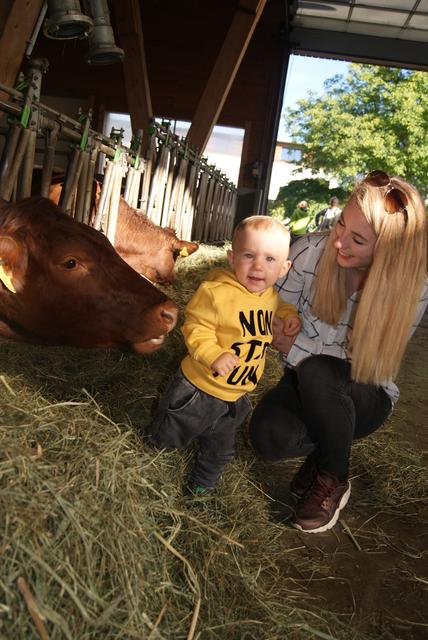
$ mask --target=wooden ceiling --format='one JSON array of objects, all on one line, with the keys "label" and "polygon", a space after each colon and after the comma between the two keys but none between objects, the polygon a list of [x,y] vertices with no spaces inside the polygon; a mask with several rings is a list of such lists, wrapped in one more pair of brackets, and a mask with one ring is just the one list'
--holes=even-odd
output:
[{"label": "wooden ceiling", "polygon": [[[276,132],[275,127],[281,101],[285,65],[288,55],[286,21],[286,3],[281,0],[218,0],[212,3],[189,0],[109,0],[110,14],[117,45],[126,51],[123,63],[106,66],[88,66],[85,61],[88,40],[55,40],[47,38],[40,30],[31,57],[46,57],[50,67],[43,80],[42,93],[88,100],[99,118],[106,111],[130,112],[134,128],[147,129],[148,120],[152,115],[193,122],[188,137],[192,144],[202,151],[215,123],[245,129],[244,155],[241,165],[240,187],[258,189],[262,176],[253,176],[252,167],[255,162],[267,169]],[[25,50],[43,0],[14,0],[9,3],[9,13],[3,25],[3,36],[0,42],[0,70],[2,82],[11,86],[23,61]]]},{"label": "wooden ceiling", "polygon": [[[211,2],[196,0],[108,0],[111,21],[117,45],[125,51],[124,62],[106,66],[89,66],[85,61],[89,40],[55,40],[47,38],[40,29],[31,56],[48,58],[50,68],[43,80],[42,94],[78,98],[90,105],[95,115],[93,126],[99,129],[105,111],[129,112],[134,128],[146,129],[151,116],[190,121],[189,141],[202,151],[214,124],[238,127],[245,131],[239,186],[241,190],[266,192],[276,138],[288,60],[290,52],[312,53],[305,34],[305,14],[322,4],[293,0],[218,0]],[[40,11],[44,4],[44,0],[3,0],[0,4],[0,82],[12,86],[25,61],[25,53]],[[336,33],[336,38],[328,40],[328,47],[322,47],[322,35],[313,40],[313,53],[320,56],[353,59],[346,52],[346,42],[355,47],[355,34]],[[388,55],[381,59],[379,48],[381,38],[373,37],[368,33],[360,35],[360,57],[372,41],[376,44],[377,62],[388,64]],[[336,0],[328,4],[342,7],[347,3]],[[336,52],[334,42],[340,43],[341,49]],[[396,56],[395,41],[389,40]],[[256,162],[259,172],[253,171]]]}]

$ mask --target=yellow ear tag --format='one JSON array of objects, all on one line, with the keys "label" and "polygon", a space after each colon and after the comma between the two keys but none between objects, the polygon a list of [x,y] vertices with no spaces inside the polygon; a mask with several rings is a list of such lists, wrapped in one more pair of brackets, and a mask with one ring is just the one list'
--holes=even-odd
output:
[{"label": "yellow ear tag", "polygon": [[1,263],[0,266],[0,279],[9,291],[16,293],[16,291],[9,275],[5,272],[4,267]]},{"label": "yellow ear tag", "polygon": [[188,251],[186,247],[182,247],[179,255],[182,257],[188,257]]}]

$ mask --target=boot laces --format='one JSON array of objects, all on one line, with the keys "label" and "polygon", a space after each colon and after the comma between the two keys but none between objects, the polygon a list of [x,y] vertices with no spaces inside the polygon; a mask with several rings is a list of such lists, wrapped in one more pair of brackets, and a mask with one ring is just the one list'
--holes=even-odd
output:
[{"label": "boot laces", "polygon": [[319,506],[322,506],[331,495],[336,488],[338,483],[335,478],[325,475],[318,474],[312,487],[308,500],[314,503]]}]

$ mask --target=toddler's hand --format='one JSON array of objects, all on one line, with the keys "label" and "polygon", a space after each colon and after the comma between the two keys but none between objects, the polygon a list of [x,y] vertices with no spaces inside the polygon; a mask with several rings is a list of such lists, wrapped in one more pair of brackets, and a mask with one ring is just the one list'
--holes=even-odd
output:
[{"label": "toddler's hand", "polygon": [[283,319],[283,334],[287,336],[295,336],[300,332],[301,328],[301,319],[297,316],[291,316]]},{"label": "toddler's hand", "polygon": [[237,366],[239,365],[239,358],[234,354],[226,352],[222,354],[212,363],[211,368],[213,373],[221,376],[225,376]]}]

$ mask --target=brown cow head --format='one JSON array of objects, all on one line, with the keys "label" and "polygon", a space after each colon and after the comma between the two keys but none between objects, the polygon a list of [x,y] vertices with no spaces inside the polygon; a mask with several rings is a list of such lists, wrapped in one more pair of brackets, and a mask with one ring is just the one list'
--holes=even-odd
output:
[{"label": "brown cow head", "polygon": [[121,198],[114,247],[127,263],[134,269],[154,282],[169,284],[175,280],[175,262],[179,255],[185,256],[193,253],[200,247],[197,243],[180,240],[173,229],[161,227],[153,223],[144,213],[129,206],[123,198]]},{"label": "brown cow head", "polygon": [[0,334],[6,337],[29,342],[87,347],[131,347],[141,353],[148,353],[158,348],[166,335],[175,325],[177,317],[177,306],[160,291],[126,264],[103,234],[76,222],[62,212],[49,200],[37,197],[24,200],[19,204],[0,203]]}]

